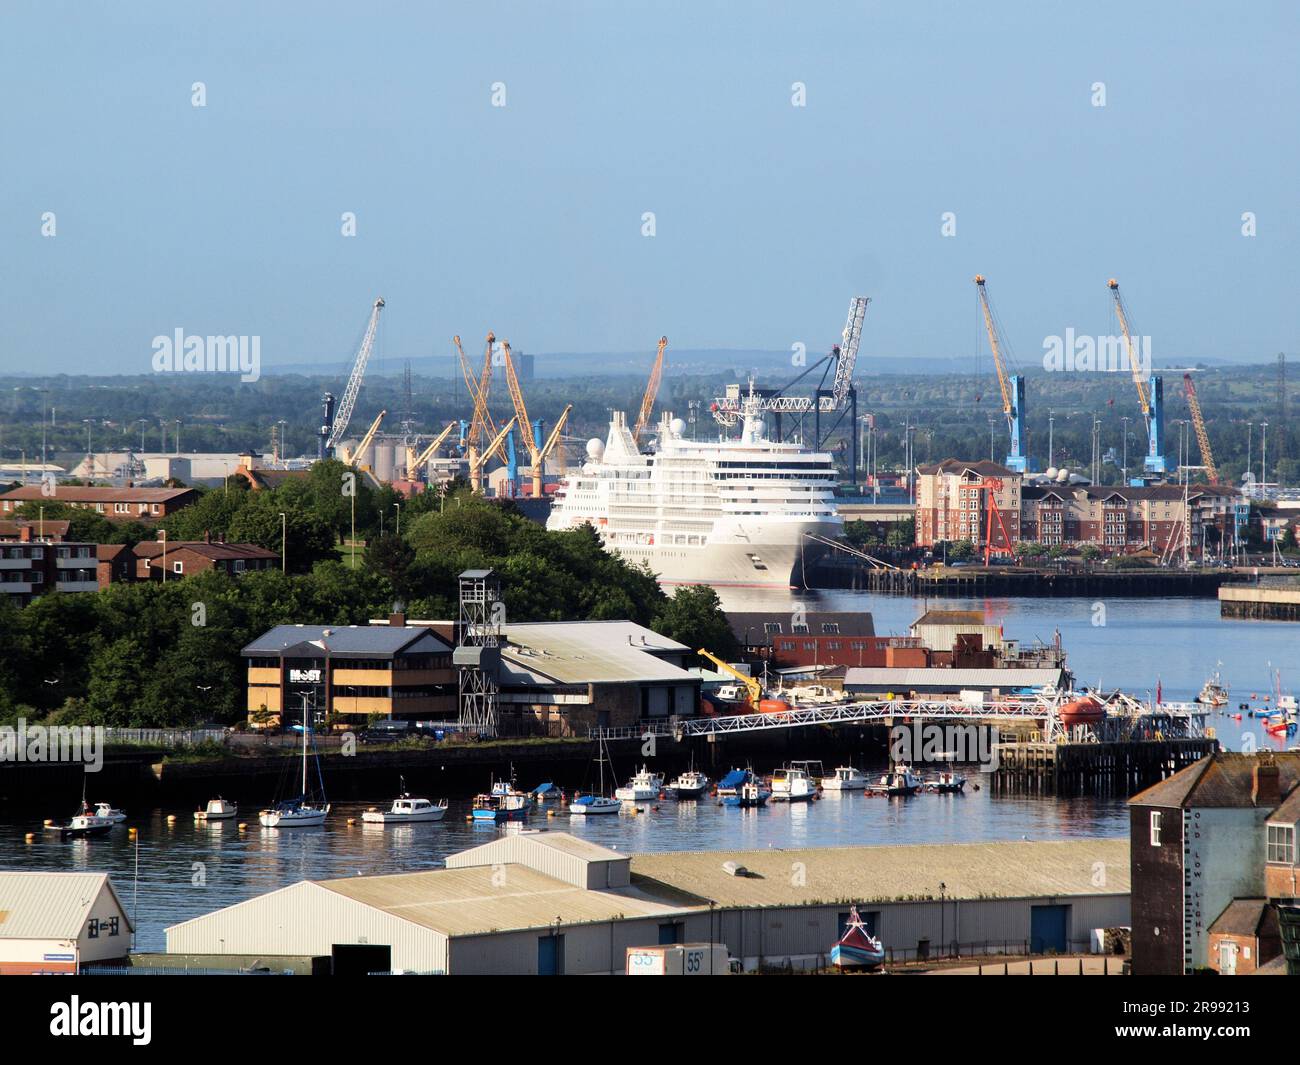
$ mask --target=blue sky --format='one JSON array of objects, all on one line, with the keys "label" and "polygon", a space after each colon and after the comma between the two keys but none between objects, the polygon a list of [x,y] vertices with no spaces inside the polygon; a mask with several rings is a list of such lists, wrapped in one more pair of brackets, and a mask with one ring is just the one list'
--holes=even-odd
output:
[{"label": "blue sky", "polygon": [[[488,327],[526,351],[648,351],[663,333],[679,348],[825,349],[838,337],[850,295],[872,296],[859,367],[875,357],[974,356],[979,328],[972,274],[983,273],[1020,362],[1037,362],[1046,335],[1113,332],[1105,280],[1116,275],[1158,361],[1206,358],[1266,361],[1299,338],[1300,6],[1289,3],[911,3],[883,4],[589,3],[337,4],[7,3],[0,41],[0,293],[0,371],[148,372],[152,337],[173,332],[260,335],[264,367],[350,357],[376,294],[388,300],[378,356],[387,360],[447,353],[457,331],[475,351]],[[791,83],[806,83],[807,107],[791,106]],[[1241,236],[1242,212],[1256,213],[1258,236]],[[357,214],[357,237],[339,235],[345,211]],[[41,215],[56,213],[57,237],[41,236]],[[206,83],[207,107],[191,106],[193,82]],[[492,83],[506,83],[506,107],[492,107]],[[943,212],[956,213],[956,236],[941,236]],[[644,211],[656,213],[656,236],[641,236]],[[1106,107],[1092,106],[1092,83],[1105,82]]]}]

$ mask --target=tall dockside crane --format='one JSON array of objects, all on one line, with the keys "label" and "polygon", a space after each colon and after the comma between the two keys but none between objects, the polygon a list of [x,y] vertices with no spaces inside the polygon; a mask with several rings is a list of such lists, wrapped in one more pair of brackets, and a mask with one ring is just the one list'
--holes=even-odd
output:
[{"label": "tall dockside crane", "polygon": [[665,350],[668,338],[664,336],[659,339],[657,355],[649,379],[632,435],[634,440],[639,444],[641,435],[650,420],[661,382]]},{"label": "tall dockside crane", "polygon": [[974,277],[1000,388],[1004,415],[1009,430],[1010,442],[1005,464],[1011,470],[1021,473],[1028,472],[1028,461],[1023,449],[1023,429],[1025,413],[1025,380],[1019,375],[1008,375],[998,329],[986,292],[986,280],[981,274]]},{"label": "tall dockside crane", "polygon": [[458,422],[452,421],[421,451],[416,455],[414,447],[410,449],[411,453],[408,457],[408,477],[416,477],[428,461],[432,459],[438,449],[458,426]]},{"label": "tall dockside crane", "polygon": [[321,449],[324,457],[329,457],[347,430],[363,380],[366,367],[373,349],[381,310],[386,304],[382,296],[374,301],[370,317],[357,356],[336,415],[332,417],[332,397],[326,396],[326,415],[328,424],[321,428],[326,441]]},{"label": "tall dockside crane", "polygon": [[[481,492],[481,472],[483,464],[493,451],[501,447],[502,436],[499,440],[487,406],[488,394],[490,389],[493,361],[494,332],[488,331],[486,342],[484,361],[480,376],[476,378],[461,345],[459,335],[453,338],[458,353],[463,376],[473,403],[473,412],[466,438],[466,451],[471,477],[472,491]],[[480,455],[481,443],[485,435],[493,439],[493,445]]]},{"label": "tall dockside crane", "polygon": [[1208,482],[1212,485],[1220,484],[1219,475],[1212,451],[1197,392],[1191,374],[1185,372],[1184,377],[1185,391],[1203,463],[1206,470]]},{"label": "tall dockside crane", "polygon": [[1152,373],[1144,380],[1142,363],[1131,331],[1131,318],[1121,297],[1118,280],[1110,279],[1108,285],[1112,293],[1116,312],[1123,334],[1132,374],[1148,435],[1148,450],[1144,460],[1144,472],[1147,476],[1168,474],[1173,471],[1164,452],[1164,427],[1163,378]]},{"label": "tall dockside crane", "polygon": [[504,339],[501,343],[507,382],[515,412],[515,419],[518,423],[530,456],[532,470],[533,498],[540,499],[544,491],[544,461],[557,444],[571,409],[571,404],[565,407],[544,444],[541,438],[541,424],[530,421],[513,362],[509,342]]}]

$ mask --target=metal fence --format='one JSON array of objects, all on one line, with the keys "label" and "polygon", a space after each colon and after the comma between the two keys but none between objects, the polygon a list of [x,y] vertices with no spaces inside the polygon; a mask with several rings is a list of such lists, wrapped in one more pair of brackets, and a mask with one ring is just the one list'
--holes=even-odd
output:
[{"label": "metal fence", "polygon": [[105,741],[110,744],[133,744],[151,746],[178,747],[190,747],[205,743],[212,743],[225,746],[230,733],[224,729],[115,728],[110,727],[104,729]]}]

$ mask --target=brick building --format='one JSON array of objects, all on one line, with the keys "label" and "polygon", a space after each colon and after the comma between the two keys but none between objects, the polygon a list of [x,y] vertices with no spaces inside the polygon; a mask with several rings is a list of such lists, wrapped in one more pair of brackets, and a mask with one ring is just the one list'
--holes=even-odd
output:
[{"label": "brick building", "polygon": [[35,539],[30,525],[22,525],[18,539],[0,542],[0,593],[19,606],[25,606],[37,597],[54,592],[79,592],[96,591],[116,581],[130,579],[129,549],[122,545],[106,545]]},{"label": "brick building", "polygon": [[0,494],[0,517],[12,515],[22,504],[31,502],[44,503],[56,502],[93,511],[112,521],[156,521],[194,502],[198,494],[193,488],[128,487],[120,488],[57,484],[51,493],[45,490],[46,486],[32,485],[15,488]]},{"label": "brick building", "polygon": [[403,616],[395,613],[387,625],[347,626],[279,625],[241,649],[247,668],[247,707],[250,724],[257,727],[300,721],[305,697],[309,715],[319,723],[332,716],[345,727],[357,728],[373,715],[410,720],[455,717],[457,706],[457,678],[452,666],[452,647],[426,625],[407,625]]},{"label": "brick building", "polygon": [[1175,975],[1209,968],[1224,973],[1250,972],[1277,957],[1277,909],[1295,904],[1298,860],[1295,843],[1300,816],[1300,752],[1289,751],[1252,755],[1224,752],[1212,754],[1130,799],[1130,836],[1133,966],[1134,975]]},{"label": "brick building", "polygon": [[173,577],[182,577],[213,570],[233,576],[257,570],[280,568],[281,560],[279,554],[254,544],[205,541],[156,541],[140,541],[133,549],[136,565],[134,577],[141,580],[162,580],[164,572]]},{"label": "brick building", "polygon": [[[992,527],[993,553],[1008,554],[1019,541],[1069,549],[1092,545],[1108,556],[1149,550],[1158,555],[1187,548],[1190,553],[1217,549],[1239,537],[1247,513],[1241,493],[1230,487],[1205,485],[1108,486],[1068,483],[1026,483],[1023,476],[990,461],[967,463],[951,459],[919,468],[915,544],[927,548],[965,540],[982,547],[989,538],[990,498],[995,508]],[[979,487],[1000,483],[1000,488]]]},{"label": "brick building", "polygon": [[1008,554],[1020,539],[1022,475],[992,461],[965,462],[955,459],[947,459],[937,464],[919,466],[915,521],[917,546],[930,547],[947,542],[968,541],[985,544],[991,514],[994,549]]}]

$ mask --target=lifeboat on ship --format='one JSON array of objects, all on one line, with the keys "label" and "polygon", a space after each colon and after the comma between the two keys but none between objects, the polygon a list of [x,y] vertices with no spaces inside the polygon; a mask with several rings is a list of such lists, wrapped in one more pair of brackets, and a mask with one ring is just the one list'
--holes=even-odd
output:
[{"label": "lifeboat on ship", "polygon": [[1060,709],[1059,716],[1063,725],[1068,728],[1072,728],[1077,725],[1094,725],[1100,723],[1105,717],[1105,710],[1101,703],[1090,696],[1084,696],[1066,703]]},{"label": "lifeboat on ship", "polygon": [[776,714],[787,713],[792,710],[792,705],[783,699],[766,698],[759,701],[758,708],[758,713],[765,714]]}]

